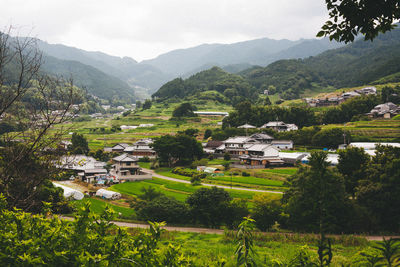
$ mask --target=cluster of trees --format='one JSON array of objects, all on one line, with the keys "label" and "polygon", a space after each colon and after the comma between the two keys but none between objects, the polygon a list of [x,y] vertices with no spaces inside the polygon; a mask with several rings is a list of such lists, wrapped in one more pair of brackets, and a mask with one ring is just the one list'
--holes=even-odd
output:
[{"label": "cluster of trees", "polygon": [[400,232],[399,218],[400,210],[400,182],[398,178],[400,167],[399,160],[400,152],[399,148],[380,146],[377,150],[377,154],[371,158],[362,149],[356,148],[351,148],[341,151],[337,168],[330,168],[326,162],[326,154],[322,152],[312,153],[309,166],[301,167],[297,173],[288,180],[290,188],[285,194],[283,200],[283,208],[288,217],[282,219],[282,223],[291,229],[307,231],[319,231],[330,232]]},{"label": "cluster of trees", "polygon": [[143,194],[139,195],[139,199],[132,204],[137,212],[139,218],[143,220],[158,221],[165,221],[169,223],[185,224],[192,223],[214,228],[225,225],[231,228],[235,227],[239,224],[243,217],[249,214],[246,201],[233,199],[224,189],[215,187],[207,188],[200,188],[189,196],[185,203],[179,201],[173,198],[166,196],[160,192],[154,190],[152,187],[142,189]]},{"label": "cluster of trees", "polygon": [[389,86],[386,86],[382,88],[381,95],[381,102],[387,103],[385,102],[391,102],[395,104],[400,104],[400,86],[398,85],[393,87]]},{"label": "cluster of trees", "polygon": [[0,134],[1,143],[0,156],[0,190],[6,197],[8,207],[16,207],[27,211],[38,212],[43,206],[43,201],[52,202],[54,211],[60,211],[65,204],[62,194],[62,190],[55,189],[50,180],[60,175],[60,171],[53,165],[64,152],[56,148],[66,131],[62,128],[54,128],[50,136],[49,131],[54,125],[59,124],[71,119],[73,104],[82,103],[81,92],[75,87],[72,79],[65,79],[49,76],[41,72],[42,56],[36,46],[35,39],[27,38],[11,38],[10,31],[6,33],[0,32],[0,117],[12,122],[18,131],[11,131],[7,129]]},{"label": "cluster of trees", "polygon": [[358,120],[367,113],[375,106],[382,102],[380,97],[375,95],[369,95],[367,96],[355,97],[346,101],[338,106],[329,108],[322,112],[320,119],[321,123],[327,124],[334,123],[341,123]]},{"label": "cluster of trees", "polygon": [[153,149],[156,151],[158,160],[160,165],[168,166],[171,167],[179,165],[188,165],[196,159],[200,159],[203,155],[203,149],[201,143],[199,143],[193,135],[188,135],[185,131],[174,136],[172,135],[165,135],[155,139],[152,145]]},{"label": "cluster of trees", "polygon": [[313,125],[317,123],[317,118],[315,112],[309,108],[299,107],[289,107],[289,108],[277,106],[257,106],[253,105],[248,101],[244,101],[235,106],[235,110],[231,112],[228,117],[223,120],[223,127],[236,127],[242,125],[246,123],[259,127],[266,123],[270,121],[277,121],[275,120],[283,121],[286,123],[294,123],[300,127]]},{"label": "cluster of trees", "polygon": [[197,116],[194,112],[196,109],[196,107],[191,105],[191,104],[187,102],[181,104],[174,109],[172,115],[173,118],[191,117],[195,117]]},{"label": "cluster of trees", "polygon": [[241,102],[244,98],[249,99],[255,99],[258,97],[258,93],[254,87],[244,78],[238,75],[231,74],[217,67],[212,68],[198,73],[185,80],[178,78],[171,81],[162,86],[152,97],[161,100],[176,98],[179,99],[196,95],[202,99],[207,100],[207,94],[198,94],[207,91],[211,91],[216,93],[218,97],[214,94],[208,95],[211,100],[217,100],[218,102],[230,104]]},{"label": "cluster of trees", "polygon": [[[355,97],[346,101],[335,107],[326,108],[323,112],[316,112],[315,110],[308,107],[287,107],[273,106],[253,105],[248,101],[244,101],[235,106],[234,111],[230,112],[229,117],[226,117],[223,121],[223,127],[236,127],[248,123],[253,125],[259,127],[268,122],[277,120],[295,124],[300,127],[334,123],[341,123],[360,119],[364,114],[369,112],[373,107],[382,102],[381,97],[374,95],[369,95],[367,96]],[[393,97],[394,91],[389,90],[386,94]]]}]

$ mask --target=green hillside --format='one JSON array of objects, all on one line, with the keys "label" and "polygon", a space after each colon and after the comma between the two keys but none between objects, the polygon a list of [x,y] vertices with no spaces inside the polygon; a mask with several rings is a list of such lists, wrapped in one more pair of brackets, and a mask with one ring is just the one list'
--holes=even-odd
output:
[{"label": "green hillside", "polygon": [[61,60],[50,56],[45,56],[42,71],[49,73],[66,77],[73,77],[74,83],[78,86],[86,89],[90,93],[101,98],[110,100],[114,98],[122,99],[128,102],[132,102],[135,100],[134,91],[129,85],[115,77],[107,74],[95,68],[76,61]]},{"label": "green hillside", "polygon": [[187,79],[178,78],[171,81],[162,86],[153,96],[155,98],[161,100],[176,98],[180,100],[183,98],[191,96],[206,100],[215,100],[221,103],[229,103],[233,104],[239,102],[245,98],[248,99],[256,98],[257,94],[254,87],[244,78],[238,75],[231,74],[217,67],[214,67],[208,70],[200,72]]},{"label": "green hillside", "polygon": [[400,71],[400,37],[400,30],[394,30],[394,31],[381,35],[372,42],[367,42],[360,40],[341,48],[327,51],[317,56],[305,59],[291,60],[283,60],[275,62],[265,67],[255,67],[241,72],[240,74],[247,79],[251,84],[257,88],[267,88],[272,85],[281,94],[282,98],[289,99],[299,98],[307,90],[320,90],[332,85],[336,88],[358,86],[370,83],[386,76],[391,75]]}]

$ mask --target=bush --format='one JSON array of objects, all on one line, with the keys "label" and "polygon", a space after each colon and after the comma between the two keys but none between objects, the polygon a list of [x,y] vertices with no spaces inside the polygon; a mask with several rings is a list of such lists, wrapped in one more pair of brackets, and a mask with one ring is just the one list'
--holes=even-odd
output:
[{"label": "bush", "polygon": [[133,205],[137,211],[137,214],[140,219],[160,222],[165,221],[169,223],[187,223],[189,218],[189,214],[188,207],[183,203],[173,198],[162,195],[150,201],[140,201]]},{"label": "bush", "polygon": [[197,167],[198,166],[206,166],[208,163],[208,159],[204,158],[202,159],[193,161],[191,165],[192,170],[193,169]]},{"label": "bush", "polygon": [[150,162],[150,158],[146,156],[145,156],[141,158],[140,157],[138,161],[141,162]]},{"label": "bush", "polygon": [[243,173],[242,171],[242,176],[245,177],[251,176],[250,175],[250,173],[244,171]]},{"label": "bush", "polygon": [[231,158],[230,154],[226,152],[224,155],[224,159],[225,161],[229,161]]},{"label": "bush", "polygon": [[183,176],[192,177],[198,174],[201,179],[206,177],[206,173],[200,172],[199,172],[196,170],[189,169],[181,167],[175,167],[171,172],[175,174],[178,174]]}]

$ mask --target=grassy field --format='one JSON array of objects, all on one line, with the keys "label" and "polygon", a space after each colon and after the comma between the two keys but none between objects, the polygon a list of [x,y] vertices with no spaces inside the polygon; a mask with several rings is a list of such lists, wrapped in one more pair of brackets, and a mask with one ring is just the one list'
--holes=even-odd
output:
[{"label": "grassy field", "polygon": [[116,212],[121,214],[120,218],[128,219],[133,218],[135,214],[134,210],[128,207],[124,207],[116,205],[113,204],[106,200],[101,199],[93,197],[94,198],[85,198],[81,200],[76,200],[71,203],[76,207],[83,205],[83,203],[87,201],[91,203],[91,210],[96,214],[101,214],[103,211],[106,205],[107,204],[116,211]]},{"label": "grassy field", "polygon": [[[237,245],[233,237],[234,233],[227,233],[226,235],[206,234],[175,232],[165,232],[162,236],[162,243],[166,244],[170,243],[181,246],[182,252],[191,258],[195,266],[218,266],[217,263],[223,261],[229,266],[236,266],[236,258],[234,253]],[[290,262],[299,252],[302,247],[306,246],[312,259],[316,262],[317,258],[316,236],[310,235],[295,235],[291,237],[284,234],[278,234],[267,236],[255,234],[254,248],[256,253],[256,259],[259,266],[289,266]],[[335,241],[332,246],[333,254],[332,266],[342,266],[342,263],[348,265],[353,263],[358,251],[365,249],[369,243],[365,239],[349,237],[351,238]],[[276,264],[272,265],[273,262],[279,263],[280,261],[281,265]],[[348,244],[347,240],[353,241]]]},{"label": "grassy field", "polygon": [[[274,178],[272,179],[263,177],[247,176],[237,175],[241,173],[239,169],[233,169],[233,171],[225,171],[223,176],[214,176],[216,177],[209,176],[201,181],[204,183],[210,183],[218,185],[231,185],[236,187],[253,188],[268,190],[284,190],[284,181],[286,177],[294,173],[298,169],[294,168],[287,168],[283,169],[259,170],[252,170],[253,175],[256,173],[261,173],[266,170],[267,174],[261,176],[269,176]],[[165,176],[182,180],[190,181],[191,177],[181,175],[173,173],[170,168],[160,168],[155,170],[156,173]],[[146,165],[142,164],[141,166],[143,167]],[[230,176],[232,172],[234,175]]]},{"label": "grassy field", "polygon": [[[202,116],[178,121],[170,120],[173,110],[178,104],[174,103],[172,104],[154,104],[149,110],[138,111],[127,116],[115,115],[111,118],[95,119],[88,121],[67,123],[62,125],[56,125],[53,130],[57,130],[61,127],[68,129],[67,132],[76,132],[85,135],[89,143],[90,149],[95,150],[114,145],[121,142],[132,143],[143,138],[150,138],[185,130],[189,128],[194,128],[199,129],[199,137],[201,140],[203,132],[207,129],[213,129],[219,127],[217,123],[223,120],[223,116]],[[213,105],[210,103],[208,104],[197,105],[198,111],[224,111],[228,112],[232,110],[232,107],[220,104]],[[113,126],[130,125],[138,125],[140,124],[154,124],[154,126],[114,132],[110,131]],[[69,139],[70,135],[66,134],[64,138]]]},{"label": "grassy field", "polygon": [[[176,182],[153,178],[152,180],[148,180],[135,182],[130,182],[119,184],[113,185],[110,189],[127,195],[136,196],[142,194],[142,188],[147,187],[152,187],[168,196],[173,197],[180,201],[185,201],[189,194],[193,193],[197,190],[203,186],[193,186],[190,184]],[[248,191],[225,189],[230,194],[232,198],[252,199],[254,195],[260,193]],[[275,198],[279,198],[282,196],[278,194],[270,194]]]},{"label": "grassy field", "polygon": [[331,128],[338,127],[351,133],[353,142],[360,141],[360,142],[365,141],[393,142],[400,142],[400,120],[381,120],[349,122],[345,124],[333,124],[322,126],[322,128]]}]

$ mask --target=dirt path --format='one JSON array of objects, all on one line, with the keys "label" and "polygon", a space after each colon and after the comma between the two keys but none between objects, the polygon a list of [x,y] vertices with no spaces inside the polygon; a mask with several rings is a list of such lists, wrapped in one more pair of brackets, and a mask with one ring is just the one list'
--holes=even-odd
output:
[{"label": "dirt path", "polygon": [[[224,234],[224,230],[218,229],[205,228],[189,227],[167,226],[161,227],[167,231],[188,232],[194,233],[211,234],[217,234],[221,235]],[[148,229],[149,225],[148,224],[136,223],[123,222],[113,221],[114,224],[121,227]],[[400,236],[369,236],[355,235],[355,237],[365,238],[369,241],[382,241],[384,237],[385,239],[396,238],[400,238]],[[60,216],[61,219],[72,221],[74,219],[70,217]],[[280,233],[265,232],[266,235],[279,235]],[[286,235],[288,234],[291,235],[296,235],[299,233],[282,233]],[[332,237],[340,237],[340,235],[329,235]]]},{"label": "dirt path", "polygon": [[[231,189],[243,191],[248,191],[255,192],[266,193],[283,194],[283,192],[279,191],[261,190],[257,189],[243,188],[238,187],[234,187],[219,185],[204,183],[201,184],[201,185],[209,187],[214,187],[226,189]],[[158,178],[171,181],[189,184],[192,182],[184,180],[169,177],[155,173],[155,171],[150,169],[142,168],[144,171],[149,172],[155,177]]]}]

